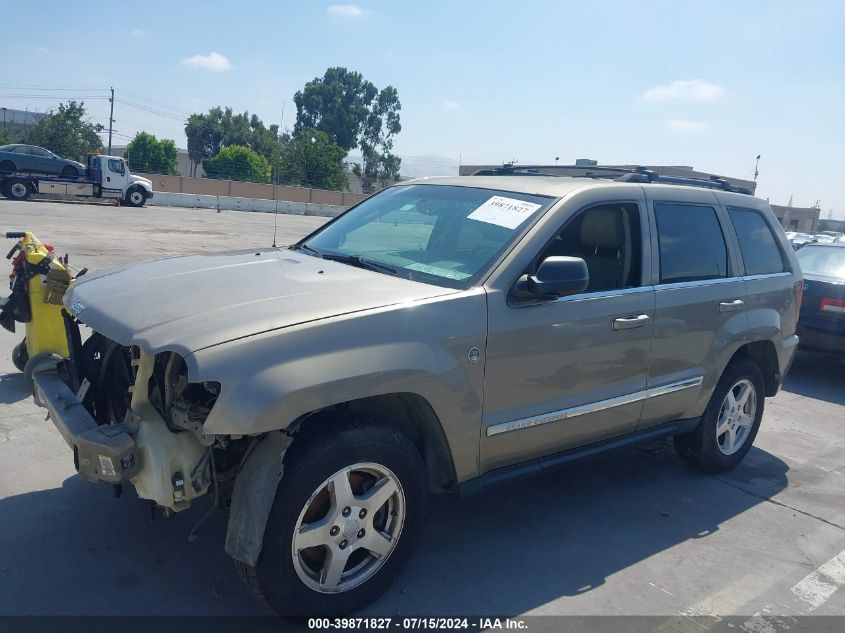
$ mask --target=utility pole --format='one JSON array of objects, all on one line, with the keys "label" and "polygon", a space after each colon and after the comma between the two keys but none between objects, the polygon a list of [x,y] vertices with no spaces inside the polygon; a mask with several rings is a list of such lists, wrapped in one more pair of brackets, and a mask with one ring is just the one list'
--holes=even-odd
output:
[{"label": "utility pole", "polygon": [[110,108],[109,127],[108,150],[108,155],[111,155],[112,151],[112,131],[114,119],[113,120],[114,100],[114,89],[115,88],[111,87]]},{"label": "utility pole", "polygon": [[756,157],[753,182],[754,180],[755,184],[757,182],[757,178],[759,174],[758,167],[761,156],[759,153]]}]

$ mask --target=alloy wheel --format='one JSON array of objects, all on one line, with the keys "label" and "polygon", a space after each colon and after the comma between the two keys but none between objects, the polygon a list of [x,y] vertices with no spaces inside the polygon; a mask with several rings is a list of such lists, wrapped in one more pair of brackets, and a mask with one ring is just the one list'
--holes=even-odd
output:
[{"label": "alloy wheel", "polygon": [[747,439],[754,424],[757,407],[757,395],[754,385],[747,379],[741,379],[733,385],[727,394],[721,406],[717,420],[716,429],[718,449],[725,455],[735,454],[743,445]]},{"label": "alloy wheel", "polygon": [[339,470],[323,482],[306,502],[297,520],[292,541],[293,566],[300,580],[309,588],[320,593],[341,593],[360,585],[377,573],[395,548],[401,534],[406,512],[405,496],[400,481],[391,470],[382,465],[373,463],[358,463]]}]

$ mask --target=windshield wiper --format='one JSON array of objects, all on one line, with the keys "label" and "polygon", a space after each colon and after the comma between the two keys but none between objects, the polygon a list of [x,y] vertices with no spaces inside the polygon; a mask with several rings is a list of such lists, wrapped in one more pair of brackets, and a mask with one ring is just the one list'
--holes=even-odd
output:
[{"label": "windshield wiper", "polygon": [[323,257],[323,254],[316,250],[304,244],[297,244],[290,247],[296,250],[301,250],[321,258]]},{"label": "windshield wiper", "polygon": [[363,258],[357,255],[331,254],[322,254],[322,258],[335,261],[363,268],[396,276],[398,275],[398,271],[395,269],[386,265]]}]

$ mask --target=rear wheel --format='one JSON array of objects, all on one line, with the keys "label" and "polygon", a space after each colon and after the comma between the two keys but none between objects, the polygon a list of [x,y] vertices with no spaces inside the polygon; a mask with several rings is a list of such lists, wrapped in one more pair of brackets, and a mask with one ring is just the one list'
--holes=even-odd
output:
[{"label": "rear wheel", "polygon": [[349,614],[365,606],[383,593],[410,557],[420,537],[427,499],[427,486],[422,459],[413,444],[398,431],[348,413],[331,425],[331,432],[298,436],[285,459],[285,473],[279,485],[265,532],[262,551],[255,567],[236,561],[240,575],[257,596],[279,614],[287,616],[331,616]]},{"label": "rear wheel", "polygon": [[30,184],[24,180],[16,179],[10,179],[5,185],[3,193],[7,199],[18,201],[22,201],[27,199],[31,195],[32,191]]},{"label": "rear wheel", "polygon": [[129,191],[124,199],[124,203],[129,206],[136,207],[142,207],[146,200],[146,193],[141,189],[136,188]]},{"label": "rear wheel", "polygon": [[707,472],[723,472],[738,465],[750,449],[758,431],[764,408],[764,382],[763,375],[758,365],[750,360],[743,359],[734,362],[726,369],[715,390],[699,425],[692,433],[675,436],[674,441],[677,452],[685,461]]},{"label": "rear wheel", "polygon": [[10,161],[6,160],[1,162],[0,163],[0,172],[12,172],[16,171],[15,164]]},{"label": "rear wheel", "polygon": [[79,177],[79,172],[77,168],[69,165],[64,167],[61,172],[61,175],[65,177]]}]

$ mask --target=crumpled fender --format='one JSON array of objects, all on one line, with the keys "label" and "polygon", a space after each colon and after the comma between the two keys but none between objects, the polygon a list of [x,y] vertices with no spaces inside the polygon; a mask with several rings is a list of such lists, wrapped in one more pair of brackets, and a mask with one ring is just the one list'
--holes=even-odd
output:
[{"label": "crumpled fender", "polygon": [[278,485],[283,475],[283,457],[293,438],[279,430],[262,436],[247,455],[236,476],[229,518],[225,547],[225,551],[235,559],[252,566],[256,564],[263,545],[263,536]]}]

